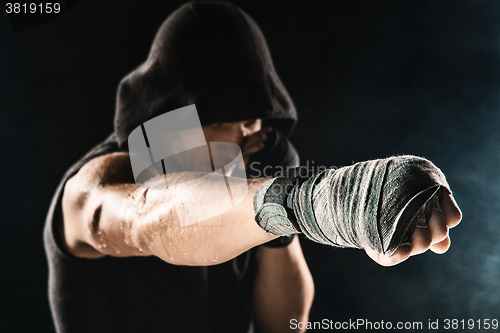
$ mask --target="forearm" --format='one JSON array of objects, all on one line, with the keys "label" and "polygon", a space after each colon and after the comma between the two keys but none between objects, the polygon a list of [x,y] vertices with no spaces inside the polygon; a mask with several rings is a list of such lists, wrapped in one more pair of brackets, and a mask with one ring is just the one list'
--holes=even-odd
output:
[{"label": "forearm", "polygon": [[[178,219],[161,216],[157,218],[158,224],[149,224],[142,234],[147,238],[148,249],[151,254],[159,257],[168,262],[176,264],[202,266],[216,264],[230,260],[253,247],[266,242],[276,237],[265,232],[254,222],[253,197],[261,181],[257,181],[248,186],[248,193],[242,202],[232,208],[206,220],[186,226],[180,226]],[[215,189],[207,189],[206,197],[216,197]],[[212,203],[217,205],[217,200]]]},{"label": "forearm", "polygon": [[314,283],[301,249],[298,236],[290,245],[282,248],[268,248],[262,245],[259,250],[259,264],[254,283],[254,308],[258,325],[263,333],[290,332],[290,319],[296,319],[302,322],[307,321],[314,296]]},{"label": "forearm", "polygon": [[[203,266],[217,264],[231,259],[253,247],[276,238],[262,230],[254,220],[253,197],[257,189],[265,180],[249,181],[248,192],[242,202],[225,211],[221,208],[221,213],[211,218],[190,225],[182,226],[178,216],[183,206],[183,192],[194,190],[186,183],[174,188],[170,187],[164,190],[137,188],[130,194],[120,199],[115,189],[101,195],[102,203],[93,205],[102,209],[98,229],[93,231],[92,240],[96,249],[103,254],[118,256],[140,255],[144,256],[153,255],[173,264]],[[217,189],[207,185],[196,189],[202,197],[210,201],[204,203],[205,207],[219,205],[217,199],[219,194]]]}]

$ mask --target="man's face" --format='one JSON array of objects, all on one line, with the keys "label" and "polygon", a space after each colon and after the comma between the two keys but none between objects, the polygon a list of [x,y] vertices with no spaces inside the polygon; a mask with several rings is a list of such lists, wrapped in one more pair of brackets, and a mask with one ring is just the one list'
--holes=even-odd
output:
[{"label": "man's face", "polygon": [[[264,148],[264,142],[267,138],[266,134],[270,129],[268,128],[262,129],[262,119],[254,119],[244,121],[219,123],[201,127],[210,151],[210,158],[205,149],[189,149],[175,155],[176,162],[185,170],[194,171],[209,171],[213,168],[218,169],[222,166],[231,165],[229,169],[225,169],[226,175],[232,175],[236,168],[244,171],[250,159],[250,155],[256,153]],[[165,142],[170,142],[175,139],[176,144],[181,147],[189,147],[193,146],[192,140],[196,137],[196,129],[188,129],[173,133],[175,138],[167,137],[163,138]],[[235,163],[240,150],[243,160],[240,162]],[[219,143],[231,143],[234,145],[228,144],[216,144]]]},{"label": "man's face", "polygon": [[[245,165],[247,165],[249,160],[250,155],[264,148],[264,142],[267,138],[266,134],[270,129],[262,129],[262,119],[258,118],[257,119],[245,120],[246,121],[219,123],[205,126],[202,127],[207,142],[228,142],[236,144],[240,147]],[[228,158],[235,153],[234,152],[224,151],[218,151],[218,156],[227,156]],[[244,165],[239,167],[244,169]]]},{"label": "man's face", "polygon": [[242,150],[247,139],[252,135],[261,130],[262,119],[255,119],[237,122],[230,122],[220,123],[204,126],[202,128],[207,142],[229,142],[237,144]]}]

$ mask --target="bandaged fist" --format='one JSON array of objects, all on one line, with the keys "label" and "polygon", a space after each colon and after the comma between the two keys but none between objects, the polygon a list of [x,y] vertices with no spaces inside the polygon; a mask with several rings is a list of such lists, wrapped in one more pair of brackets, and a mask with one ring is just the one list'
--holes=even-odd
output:
[{"label": "bandaged fist", "polygon": [[433,253],[441,254],[445,253],[450,246],[451,242],[449,233],[449,229],[453,228],[460,223],[462,216],[461,212],[457,204],[452,195],[448,191],[444,194],[440,209],[434,209],[426,227],[417,226],[409,244],[399,246],[395,253],[389,257],[387,257],[369,248],[365,248],[367,255],[382,266],[393,266],[407,259],[411,256],[417,255],[425,252],[430,249]]},{"label": "bandaged fist", "polygon": [[448,249],[450,242],[447,229],[457,225],[461,218],[461,213],[452,197],[444,174],[431,161],[415,156],[397,156],[384,159],[361,162],[343,168],[326,170],[312,174],[300,175],[304,168],[293,170],[284,175],[263,185],[254,197],[255,219],[263,229],[272,234],[279,235],[301,232],[314,241],[335,246],[365,249],[369,256],[382,265],[394,265],[413,255],[424,252],[429,248],[435,252],[442,253]]}]

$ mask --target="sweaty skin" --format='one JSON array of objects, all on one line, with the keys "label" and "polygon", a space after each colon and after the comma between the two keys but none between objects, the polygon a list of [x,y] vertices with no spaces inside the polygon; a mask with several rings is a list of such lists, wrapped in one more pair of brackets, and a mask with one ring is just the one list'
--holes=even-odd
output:
[{"label": "sweaty skin", "polygon": [[[205,266],[220,263],[231,259],[251,248],[277,237],[266,233],[254,222],[253,196],[258,187],[268,179],[248,180],[249,193],[243,202],[213,219],[181,228],[169,202],[172,193],[168,190],[147,190],[134,184],[127,153],[116,153],[103,156],[90,161],[67,183],[63,199],[64,228],[63,232],[67,247],[74,255],[84,258],[98,258],[107,255],[123,257],[132,256],[156,256],[172,264]],[[296,318],[300,321],[307,321],[314,293],[314,285],[296,238],[288,247],[277,249],[261,248],[258,269],[254,285],[254,308],[257,323],[266,332],[284,332],[288,328],[290,318]],[[462,215],[450,193],[443,198],[442,212],[434,211],[427,228],[418,228],[411,240],[413,245],[401,246],[392,257],[387,258],[370,250],[365,251],[375,261],[384,266],[395,265],[413,255],[425,252],[428,248],[437,253],[444,253],[450,245],[448,230],[459,223]],[[206,198],[217,196],[207,183]]]},{"label": "sweaty skin", "polygon": [[[255,222],[252,202],[255,191],[268,179],[248,180],[248,193],[245,199],[235,207],[215,217],[189,226],[181,227],[173,203],[173,195],[177,202],[188,201],[190,191],[207,192],[201,197],[217,209],[217,198],[226,193],[217,193],[217,188],[211,186],[210,182],[220,176],[214,175],[205,179],[206,184],[199,184],[197,188],[182,184],[173,190],[168,188],[167,177],[161,176],[151,182],[163,182],[165,190],[149,189],[136,185],[130,168],[129,155],[125,153],[116,153],[93,159],[67,182],[63,197],[63,213],[64,219],[63,238],[69,250],[78,257],[97,258],[105,255],[122,256],[136,256],[155,255],[168,262],[185,265],[210,265],[229,260],[253,247],[277,237],[265,233]],[[450,244],[448,229],[458,225],[462,215],[449,191],[442,202],[443,213],[435,209],[427,228],[418,228],[412,240],[412,245],[401,246],[393,256],[386,258],[366,248],[367,254],[381,265],[394,265],[413,255],[425,252],[428,248],[437,253],[445,253]],[[231,142],[243,147],[243,157],[262,149],[268,127],[263,132],[261,118],[240,122],[216,124],[202,127],[207,142]],[[194,173],[169,174],[171,180],[194,177]]]},{"label": "sweaty skin", "polygon": [[[135,184],[130,165],[129,155],[125,153],[113,153],[93,159],[66,183],[63,199],[64,224],[61,233],[67,249],[74,255],[81,258],[99,258],[107,255],[121,257],[154,255],[172,264],[204,266],[217,264],[231,259],[253,247],[276,238],[264,232],[253,220],[253,194],[266,179],[248,180],[248,194],[244,201],[236,207],[213,219],[181,228],[171,202],[172,195],[179,197],[178,193],[172,193],[171,189],[159,190],[148,190]],[[307,321],[314,294],[314,284],[300,247],[299,239],[295,239],[290,245],[280,248],[260,247],[258,268],[254,283],[254,297],[253,301],[257,324],[263,332],[288,332],[290,317]],[[243,157],[263,148],[267,129],[261,131],[261,120],[219,124],[203,128],[208,142],[227,141],[243,146]],[[207,200],[218,197],[208,183],[205,190]],[[165,182],[163,175],[158,181]],[[185,188],[186,193],[193,189]],[[190,177],[185,174],[178,177]],[[222,130],[226,135],[220,136]]]},{"label": "sweaty skin", "polygon": [[[117,95],[114,136],[119,147],[123,148],[130,133],[141,124],[177,106],[195,103],[205,110],[218,110],[199,114],[201,124],[212,124],[203,128],[207,142],[233,142],[241,147],[245,164],[251,154],[261,149],[266,134],[259,117],[270,121],[285,134],[291,134],[297,119],[297,113],[290,97],[276,72],[263,35],[256,23],[245,13],[233,5],[223,2],[191,2],[184,5],[166,20],[159,29],[147,60],[120,82]],[[235,207],[211,219],[181,228],[172,203],[173,196],[182,204],[192,190],[187,184],[177,187],[175,193],[167,184],[163,190],[147,190],[136,185],[127,153],[114,153],[95,158],[86,163],[65,185],[62,201],[63,222],[60,226],[61,239],[69,252],[80,258],[97,259],[106,256],[122,257],[143,256],[155,256],[171,264],[203,266],[218,264],[231,259],[251,248],[277,238],[264,232],[254,221],[253,196],[259,186],[268,179],[248,180],[249,192],[243,201]],[[307,322],[314,293],[314,285],[297,238],[286,247],[276,249],[260,247],[257,273],[254,280],[253,301],[255,320],[261,332],[288,332],[291,318],[301,322]],[[380,265],[392,265],[428,249],[441,252],[449,247],[448,228],[458,224],[460,213],[451,196],[444,199],[443,208],[444,214],[434,216],[428,230],[417,231],[412,239],[412,246],[400,248],[388,261],[376,254],[367,252]],[[220,195],[207,178],[206,185],[196,189],[208,200],[214,200],[214,209],[218,208],[216,198]],[[229,124],[224,121],[250,119]],[[164,177],[155,180],[166,183]],[[186,174],[174,177],[191,177]]]},{"label": "sweaty skin", "polygon": [[[186,198],[193,189],[186,185],[184,189],[177,188],[175,194],[167,185],[165,190],[146,189],[135,184],[128,153],[113,153],[93,159],[66,183],[62,203],[64,221],[61,234],[67,248],[74,255],[81,258],[99,258],[107,255],[119,257],[140,256],[156,256],[169,263],[179,265],[207,266],[225,262],[254,247],[276,238],[262,230],[254,220],[253,197],[258,188],[269,179],[248,180],[248,193],[244,200],[233,208],[211,219],[181,228],[172,201],[172,195],[179,201],[184,197],[177,192],[185,192]],[[259,265],[254,283],[254,307],[257,325],[265,332],[281,332],[289,330],[289,318],[307,321],[314,294],[314,285],[297,237],[289,246],[279,249],[260,247]],[[368,256],[381,265],[386,266],[394,265],[429,249],[436,253],[444,253],[450,246],[449,230],[461,221],[461,213],[451,194],[447,193],[442,200],[442,212],[435,210],[426,228],[418,228],[411,240],[411,245],[400,246],[394,255],[388,258],[368,249],[365,250]],[[244,147],[243,155],[262,149],[266,131],[261,131],[260,121],[236,122],[204,127],[207,141],[229,141]],[[207,200],[214,200],[213,204],[217,206],[217,196],[222,195],[210,185],[210,179],[206,179],[206,186],[200,186],[196,191],[205,191]],[[189,177],[190,173],[183,173],[171,177]],[[155,181],[166,182],[166,177],[162,176]],[[226,134],[222,136],[216,136],[222,129]]]}]

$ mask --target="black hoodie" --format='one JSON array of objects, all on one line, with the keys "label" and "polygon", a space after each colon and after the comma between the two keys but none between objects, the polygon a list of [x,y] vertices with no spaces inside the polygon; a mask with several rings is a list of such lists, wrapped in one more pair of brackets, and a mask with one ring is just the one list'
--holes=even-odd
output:
[{"label": "black hoodie", "polygon": [[71,167],[63,177],[51,203],[44,232],[44,240],[49,266],[49,295],[53,317],[58,332],[232,332],[253,332],[253,316],[251,308],[252,282],[257,263],[255,250],[251,250],[228,262],[211,267],[191,267],[170,265],[155,257],[116,258],[109,256],[95,260],[78,259],[67,252],[63,246],[58,232],[62,219],[61,200],[65,183],[86,163],[96,157],[118,151],[126,151],[126,142],[130,132],[145,121],[171,110],[195,103],[203,124],[259,118],[288,134],[293,130],[297,117],[293,104],[275,71],[263,35],[253,20],[236,6],[226,3],[193,2],[182,6],[163,23],[156,37],[147,61],[124,78],[118,90],[114,133]]},{"label": "black hoodie", "polygon": [[264,36],[253,19],[236,6],[220,2],[192,2],[183,6],[172,14],[161,26],[154,41],[147,60],[123,79],[119,85],[115,121],[115,130],[120,145],[126,141],[130,132],[145,121],[166,112],[192,104],[196,104],[202,125],[223,122],[231,122],[259,118],[263,118],[265,123],[289,135],[293,129],[297,120],[297,114],[293,103],[275,70]]}]

